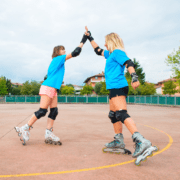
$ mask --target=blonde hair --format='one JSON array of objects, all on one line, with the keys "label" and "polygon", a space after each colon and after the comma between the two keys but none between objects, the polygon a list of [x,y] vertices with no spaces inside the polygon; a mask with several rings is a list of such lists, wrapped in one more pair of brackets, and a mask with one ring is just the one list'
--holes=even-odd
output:
[{"label": "blonde hair", "polygon": [[61,55],[59,51],[60,50],[65,50],[64,46],[61,45],[59,46],[54,47],[52,57],[53,58],[58,56]]},{"label": "blonde hair", "polygon": [[114,33],[111,33],[105,36],[105,40],[107,45],[108,50],[111,52],[112,52],[116,49],[121,49],[119,50],[125,51],[124,45],[123,41],[118,34]]}]

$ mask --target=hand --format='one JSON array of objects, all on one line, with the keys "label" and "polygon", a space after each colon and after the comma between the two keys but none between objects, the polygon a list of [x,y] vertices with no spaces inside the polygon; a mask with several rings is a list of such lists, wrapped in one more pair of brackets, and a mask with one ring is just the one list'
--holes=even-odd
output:
[{"label": "hand", "polygon": [[140,85],[139,81],[134,82],[132,83],[131,81],[131,86],[132,86],[134,90]]},{"label": "hand", "polygon": [[89,40],[90,42],[94,40],[94,38],[92,36],[90,30],[89,32],[87,26],[85,26],[86,31],[85,34]]}]

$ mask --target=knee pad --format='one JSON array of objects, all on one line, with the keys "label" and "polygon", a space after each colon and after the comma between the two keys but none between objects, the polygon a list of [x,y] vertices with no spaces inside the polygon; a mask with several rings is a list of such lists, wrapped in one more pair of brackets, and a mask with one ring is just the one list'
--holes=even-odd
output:
[{"label": "knee pad", "polygon": [[111,120],[111,121],[113,124],[117,122],[118,122],[118,121],[115,116],[115,112],[114,111],[110,111],[108,116]]},{"label": "knee pad", "polygon": [[39,110],[35,112],[35,117],[36,115],[37,119],[41,119],[40,118],[45,116],[47,112],[47,109],[44,109],[40,108]]},{"label": "knee pad", "polygon": [[52,118],[50,119],[55,120],[57,115],[58,115],[58,108],[56,106],[55,108],[51,108],[50,110],[50,114],[49,112],[48,118]]},{"label": "knee pad", "polygon": [[118,110],[120,111],[116,111],[116,115],[115,115],[117,120],[122,122],[123,124],[125,120],[125,119],[129,117],[131,117],[127,114],[127,110]]}]

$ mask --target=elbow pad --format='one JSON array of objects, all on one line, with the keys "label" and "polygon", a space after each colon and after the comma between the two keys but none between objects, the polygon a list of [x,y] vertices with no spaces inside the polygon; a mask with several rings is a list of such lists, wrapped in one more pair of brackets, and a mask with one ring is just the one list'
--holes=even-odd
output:
[{"label": "elbow pad", "polygon": [[81,49],[82,48],[78,47],[71,53],[72,57],[75,57],[79,55],[81,51]]},{"label": "elbow pad", "polygon": [[124,63],[127,64],[127,68],[131,66],[135,68],[135,65],[131,59],[128,60]]},{"label": "elbow pad", "polygon": [[102,55],[103,49],[99,48],[99,46],[94,49],[94,50],[97,55]]}]

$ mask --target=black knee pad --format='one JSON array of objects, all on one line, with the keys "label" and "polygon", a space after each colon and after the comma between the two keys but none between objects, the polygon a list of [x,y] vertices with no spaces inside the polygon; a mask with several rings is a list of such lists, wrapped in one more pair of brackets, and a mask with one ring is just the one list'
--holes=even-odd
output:
[{"label": "black knee pad", "polygon": [[56,106],[55,108],[51,108],[50,111],[49,116],[48,114],[48,118],[50,118],[54,120],[55,120],[57,115],[58,115],[58,108]]},{"label": "black knee pad", "polygon": [[39,110],[35,112],[35,117],[36,115],[37,119],[41,119],[40,118],[45,116],[47,112],[47,109],[44,109],[40,108]]},{"label": "black knee pad", "polygon": [[118,110],[120,111],[116,111],[116,115],[115,115],[117,120],[122,122],[123,124],[125,120],[125,119],[131,117],[127,114],[127,110]]},{"label": "black knee pad", "polygon": [[113,124],[117,122],[118,122],[118,121],[115,116],[115,112],[114,111],[110,111],[108,116],[111,120],[111,121]]}]

